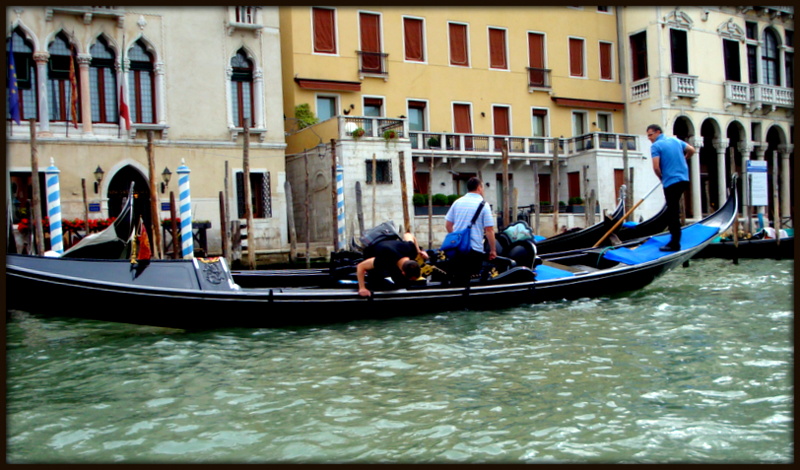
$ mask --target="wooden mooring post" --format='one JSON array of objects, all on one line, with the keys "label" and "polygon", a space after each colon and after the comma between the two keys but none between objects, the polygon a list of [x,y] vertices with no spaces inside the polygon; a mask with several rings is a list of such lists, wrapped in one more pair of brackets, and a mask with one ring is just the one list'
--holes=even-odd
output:
[{"label": "wooden mooring post", "polygon": [[31,168],[32,193],[31,202],[31,207],[33,215],[36,255],[43,255],[45,251],[44,236],[42,222],[42,217],[40,197],[39,172],[38,167],[38,151],[36,139],[36,128],[35,119],[31,117],[30,121]]}]

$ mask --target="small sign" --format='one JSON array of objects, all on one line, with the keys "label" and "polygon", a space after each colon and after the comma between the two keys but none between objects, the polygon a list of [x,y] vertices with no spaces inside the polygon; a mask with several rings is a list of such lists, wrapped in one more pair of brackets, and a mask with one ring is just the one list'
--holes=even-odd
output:
[{"label": "small sign", "polygon": [[169,211],[170,209],[170,203],[168,202],[162,202],[161,205],[161,210],[164,211]]},{"label": "small sign", "polygon": [[100,203],[89,203],[88,208],[89,212],[99,212],[101,211],[101,207]]},{"label": "small sign", "polygon": [[751,160],[747,162],[747,169],[750,192],[750,206],[768,206],[768,193],[767,162],[759,160]]}]

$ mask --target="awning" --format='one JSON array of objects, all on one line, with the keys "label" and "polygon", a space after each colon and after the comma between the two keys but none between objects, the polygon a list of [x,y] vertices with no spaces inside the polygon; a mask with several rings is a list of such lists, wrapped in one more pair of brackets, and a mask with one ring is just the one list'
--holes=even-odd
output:
[{"label": "awning", "polygon": [[354,82],[330,80],[324,80],[301,78],[295,77],[295,81],[301,88],[313,90],[333,91],[356,92],[361,92],[361,82]]},{"label": "awning", "polygon": [[551,99],[558,105],[565,106],[595,109],[611,110],[614,111],[624,109],[624,103],[616,102],[603,101],[568,98],[552,97]]}]

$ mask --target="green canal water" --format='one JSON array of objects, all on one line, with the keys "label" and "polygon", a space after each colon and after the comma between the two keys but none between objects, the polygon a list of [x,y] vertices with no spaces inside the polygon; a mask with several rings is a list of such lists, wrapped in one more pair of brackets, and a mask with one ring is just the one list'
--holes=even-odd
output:
[{"label": "green canal water", "polygon": [[198,333],[59,318],[45,319],[14,311],[6,327],[6,456],[9,463],[571,463],[793,463],[794,261],[742,260],[739,265],[714,259],[692,261],[689,267],[676,269],[641,291],[619,297],[560,302],[483,312],[454,311],[425,316],[292,329],[226,329]]}]

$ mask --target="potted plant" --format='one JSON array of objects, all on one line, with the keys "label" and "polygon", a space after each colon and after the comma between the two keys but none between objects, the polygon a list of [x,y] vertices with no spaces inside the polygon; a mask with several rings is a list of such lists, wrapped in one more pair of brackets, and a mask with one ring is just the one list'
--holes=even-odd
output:
[{"label": "potted plant", "polygon": [[440,148],[440,143],[438,138],[436,137],[431,137],[427,140],[428,148],[434,149],[432,148]]},{"label": "potted plant", "polygon": [[318,123],[320,121],[318,119],[310,109],[310,107],[307,103],[303,103],[295,106],[295,118],[298,122],[298,129],[302,129]]},{"label": "potted plant", "polygon": [[352,135],[353,139],[357,140],[364,136],[365,132],[364,128],[358,127],[351,132],[351,137]]},{"label": "potted plant", "polygon": [[541,201],[539,205],[540,205],[540,213],[552,213],[553,211],[553,206],[551,202],[549,201]]},{"label": "potted plant", "polygon": [[447,203],[448,205],[452,205],[455,201],[461,197],[459,194],[451,194],[447,196]]},{"label": "potted plant", "polygon": [[387,142],[391,141],[396,140],[400,137],[399,136],[396,130],[392,129],[388,129],[383,133],[383,137]]},{"label": "potted plant", "polygon": [[584,213],[584,201],[580,196],[576,196],[569,199],[569,204],[568,211],[574,213]]}]

